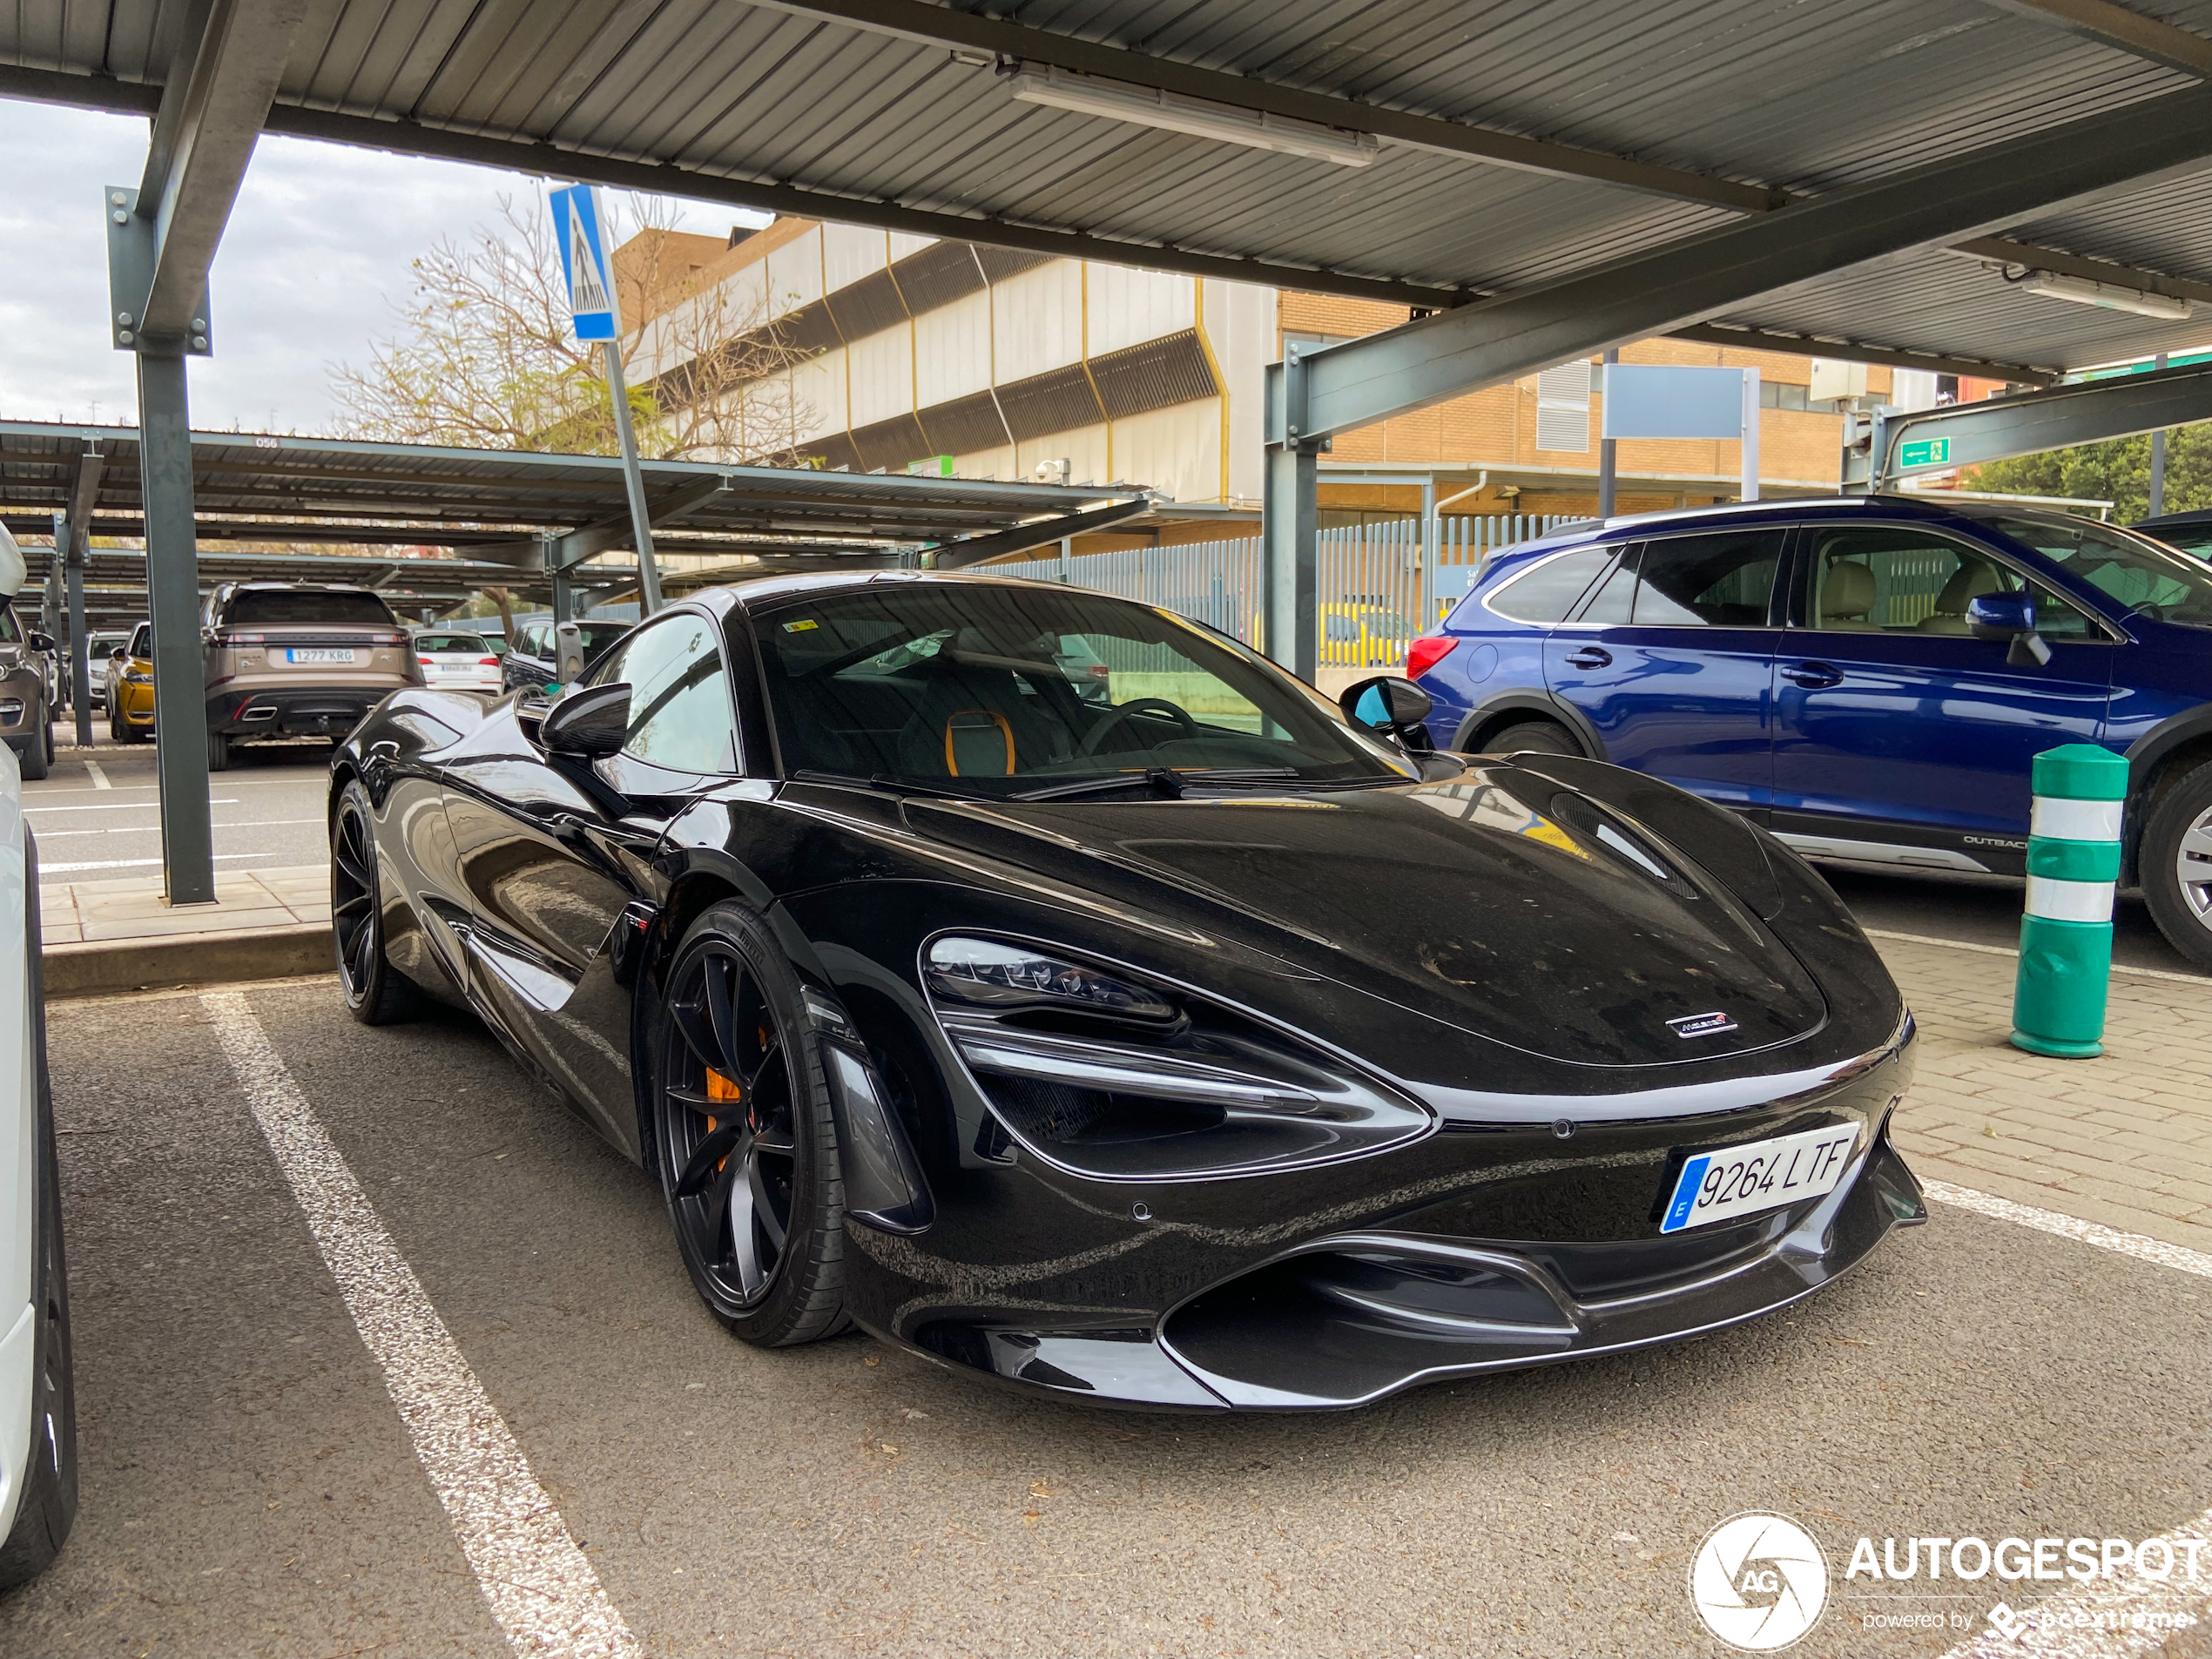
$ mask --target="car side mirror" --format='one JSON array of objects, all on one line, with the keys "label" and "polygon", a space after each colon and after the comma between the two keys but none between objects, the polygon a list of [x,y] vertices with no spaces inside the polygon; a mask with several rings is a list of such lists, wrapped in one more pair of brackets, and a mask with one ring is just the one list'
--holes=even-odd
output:
[{"label": "car side mirror", "polygon": [[127,662],[129,656],[127,649],[124,647],[117,647],[110,652],[109,661],[119,663]]},{"label": "car side mirror", "polygon": [[2036,631],[2036,607],[2032,595],[2023,591],[2000,591],[1975,596],[1969,603],[1966,617],[1971,633],[1979,639],[2009,641],[2006,662],[2011,666],[2043,666],[2051,661],[2051,649]]},{"label": "car side mirror", "polygon": [[630,685],[618,683],[580,690],[547,709],[540,723],[539,741],[547,752],[590,760],[609,757],[619,752],[628,735],[631,695]]},{"label": "car side mirror", "polygon": [[51,635],[40,631],[27,631],[26,640],[30,648],[40,652],[51,653],[57,649],[57,642]]},{"label": "car side mirror", "polygon": [[1412,680],[1394,676],[1379,676],[1349,685],[1339,696],[1339,705],[1349,723],[1394,738],[1411,753],[1432,752],[1435,747],[1424,722],[1434,707],[1433,698]]}]

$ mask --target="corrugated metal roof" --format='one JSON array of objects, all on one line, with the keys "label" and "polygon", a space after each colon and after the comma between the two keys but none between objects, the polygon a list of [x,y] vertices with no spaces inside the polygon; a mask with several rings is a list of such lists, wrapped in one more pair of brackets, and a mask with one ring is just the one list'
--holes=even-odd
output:
[{"label": "corrugated metal roof", "polygon": [[[1104,239],[1139,265],[1201,253],[1437,292],[1521,289],[1710,227],[1727,208],[1386,141],[1373,166],[1356,170],[1016,101],[993,69],[957,63],[946,46],[739,0],[315,0],[285,74],[278,105],[374,118],[390,148],[424,145],[424,129],[548,143],[571,152],[685,168],[698,180],[814,193],[806,211],[887,225],[903,210],[963,217],[983,243],[1024,227]],[[1011,6],[958,0],[953,10],[1291,89],[1461,123],[1752,186],[1817,195],[2145,100],[2190,84],[2182,72],[1977,0],[1035,0]],[[2070,367],[2207,333],[2008,293],[1961,263],[1932,256],[1770,296],[1737,320],[1886,346]],[[87,77],[81,102],[128,103],[113,84],[158,79],[185,0],[20,0],[0,10],[0,64]],[[2181,185],[2061,212],[2007,233],[2179,276],[2212,280],[2212,169]],[[2146,15],[2212,37],[2212,0],[2153,0]]]},{"label": "corrugated metal roof", "polygon": [[[443,448],[246,435],[193,434],[194,499],[203,539],[418,544],[466,550],[502,544],[536,532],[629,523],[620,462],[610,457]],[[676,519],[656,528],[656,541],[670,553],[842,552],[878,556],[887,548],[938,543],[1131,498],[1131,489],[1022,483],[650,461],[643,463],[650,508],[696,496]],[[99,444],[105,464],[94,510],[94,535],[137,536],[140,504],[136,428],[0,422],[0,516],[16,530],[43,534],[66,502],[78,460],[90,442]]]}]

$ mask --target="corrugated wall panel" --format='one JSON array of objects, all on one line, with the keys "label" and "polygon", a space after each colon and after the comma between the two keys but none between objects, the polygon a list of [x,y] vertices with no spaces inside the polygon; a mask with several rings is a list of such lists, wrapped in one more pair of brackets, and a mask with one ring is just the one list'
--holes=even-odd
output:
[{"label": "corrugated wall panel", "polygon": [[926,312],[914,320],[915,378],[920,402],[926,408],[987,389],[991,381],[992,295],[980,290],[948,306]]},{"label": "corrugated wall panel", "polygon": [[1076,361],[1082,354],[1082,270],[1071,261],[1056,261],[1015,276],[995,286],[995,329],[997,374],[1001,383],[1019,380]]},{"label": "corrugated wall panel", "polygon": [[849,424],[860,428],[914,409],[914,360],[908,331],[903,327],[876,334],[847,347],[851,407]]},{"label": "corrugated wall panel", "polygon": [[1093,357],[1128,346],[1192,328],[1196,322],[1194,278],[1104,264],[1096,264],[1091,269],[1089,283],[1089,349]]}]

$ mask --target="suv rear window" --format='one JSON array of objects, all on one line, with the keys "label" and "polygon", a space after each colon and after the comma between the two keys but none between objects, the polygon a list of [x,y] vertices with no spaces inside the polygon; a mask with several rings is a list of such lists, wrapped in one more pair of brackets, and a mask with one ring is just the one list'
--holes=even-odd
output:
[{"label": "suv rear window", "polygon": [[1541,562],[1535,568],[1510,581],[1485,602],[1490,610],[1507,617],[1529,623],[1555,623],[1562,620],[1618,550],[1613,544],[1576,550]]},{"label": "suv rear window", "polygon": [[380,597],[364,590],[244,590],[231,596],[223,620],[226,626],[243,627],[309,624],[363,625],[396,628],[398,620]]}]

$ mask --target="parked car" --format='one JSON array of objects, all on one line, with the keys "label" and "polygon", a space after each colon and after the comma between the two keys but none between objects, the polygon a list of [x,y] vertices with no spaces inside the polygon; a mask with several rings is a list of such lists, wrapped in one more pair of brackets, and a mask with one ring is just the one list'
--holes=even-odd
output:
[{"label": "parked car", "polygon": [[[106,708],[106,667],[115,651],[127,647],[132,637],[131,630],[119,632],[97,632],[87,635],[86,653],[90,686],[90,707],[98,711]],[[64,700],[75,706],[74,691],[69,683],[72,671],[71,653],[65,648],[61,654],[64,685]]]},{"label": "parked car", "polygon": [[424,684],[407,631],[383,600],[368,589],[333,584],[223,583],[211,593],[203,610],[208,757],[211,771],[226,768],[233,743],[270,738],[314,735],[341,737],[390,691]]},{"label": "parked car", "polygon": [[[18,616],[10,597],[0,597],[0,738],[15,754],[23,777],[34,782],[48,777],[54,754],[53,708],[51,678],[54,642],[51,637],[27,625]],[[14,549],[12,536],[7,545]]]},{"label": "parked car", "polygon": [[[1479,764],[1426,752],[1420,688],[1375,676],[1332,705],[1244,647],[1158,609],[1045,583],[908,574],[785,577],[698,595],[643,623],[560,702],[403,691],[339,746],[331,779],[334,947],[344,1005],[366,1024],[401,1019],[426,995],[470,1008],[661,1188],[680,1256],[707,1306],[742,1340],[772,1348],[860,1327],[938,1359],[1073,1400],[1205,1409],[1347,1406],[1433,1379],[1662,1342],[1757,1316],[1813,1293],[1925,1210],[1886,1127],[1910,1075],[1912,1022],[1879,957],[1811,867],[1743,819],[1625,770],[1557,754]],[[1190,694],[1088,700],[1089,664],[1127,662]]]},{"label": "parked car", "polygon": [[502,689],[501,659],[481,633],[426,630],[416,632],[411,643],[426,685],[442,690],[468,691],[497,695]]},{"label": "parked car", "polygon": [[[71,1530],[78,1504],[78,1467],[69,1312],[55,1128],[46,1062],[36,846],[23,810],[20,773],[11,751],[0,754],[0,1590],[25,1581],[53,1561]],[[25,565],[11,535],[0,527],[0,604],[22,589]]]},{"label": "parked car", "polygon": [[2053,511],[1898,496],[1724,508],[1580,524],[1498,556],[1438,634],[1414,642],[1407,671],[1438,702],[1440,738],[1462,751],[1571,752],[1630,766],[1748,815],[1804,853],[1925,868],[2020,874],[2025,869],[2032,757],[2062,742],[2100,742],[2132,761],[2122,881],[2138,884],[2163,934],[2190,960],[2212,967],[2212,568],[2143,535]]},{"label": "parked car", "polygon": [[2202,559],[2212,560],[2212,510],[2200,509],[2141,520],[2131,528]]},{"label": "parked car", "polygon": [[[553,684],[559,680],[555,624],[549,620],[518,624],[516,637],[502,660],[502,685],[509,691],[536,689]],[[587,666],[630,633],[635,625],[628,622],[586,619],[578,621],[583,658]]]},{"label": "parked car", "polygon": [[111,651],[105,667],[103,696],[111,739],[119,743],[146,742],[155,735],[155,712],[151,623],[140,622],[124,643]]}]

